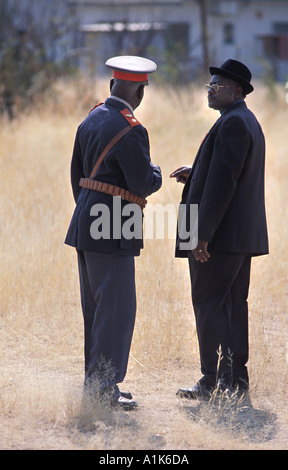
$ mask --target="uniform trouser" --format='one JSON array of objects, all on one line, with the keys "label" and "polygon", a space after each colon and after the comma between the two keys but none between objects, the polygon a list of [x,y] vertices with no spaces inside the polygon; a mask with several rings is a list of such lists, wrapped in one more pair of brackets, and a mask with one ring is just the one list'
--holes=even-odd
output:
[{"label": "uniform trouser", "polygon": [[111,254],[103,254],[84,251],[78,251],[78,262],[80,282],[81,301],[84,320],[85,384],[97,383],[98,390],[109,388],[123,381],[126,373],[136,314],[135,269],[133,256],[122,256]]},{"label": "uniform trouser", "polygon": [[[217,379],[222,377],[231,385],[248,386],[248,373],[246,364],[248,360],[248,305],[247,300],[248,296],[250,279],[251,257],[243,254],[227,253],[220,253],[214,252],[206,263],[197,262],[192,254],[189,254],[189,262],[191,285],[192,301],[195,315],[200,354],[201,370],[204,381],[208,386],[214,386]],[[223,356],[219,363],[219,351]]]}]

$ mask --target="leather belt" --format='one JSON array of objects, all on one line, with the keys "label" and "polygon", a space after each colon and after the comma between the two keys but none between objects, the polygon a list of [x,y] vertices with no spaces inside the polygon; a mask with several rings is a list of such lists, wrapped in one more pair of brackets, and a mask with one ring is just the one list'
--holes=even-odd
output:
[{"label": "leather belt", "polygon": [[88,178],[81,178],[79,184],[81,187],[92,190],[97,191],[114,196],[119,196],[123,199],[132,203],[138,204],[141,208],[145,208],[147,201],[146,199],[140,197],[133,194],[127,190],[110,184],[95,180]]}]

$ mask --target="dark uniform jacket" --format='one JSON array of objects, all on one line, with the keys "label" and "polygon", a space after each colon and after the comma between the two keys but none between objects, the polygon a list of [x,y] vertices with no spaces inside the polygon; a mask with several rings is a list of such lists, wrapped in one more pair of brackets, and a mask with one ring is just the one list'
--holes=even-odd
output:
[{"label": "dark uniform jacket", "polygon": [[[187,233],[190,227],[189,214],[189,204],[198,204],[198,239],[209,242],[208,250],[250,254],[254,256],[268,253],[268,241],[265,208],[264,192],[265,140],[260,126],[255,116],[247,107],[246,102],[242,101],[234,104],[225,110],[206,136],[199,149],[190,173],[183,190],[181,203],[186,211]],[[181,257],[187,256],[187,250],[180,250],[181,239],[178,234],[176,245],[176,256]]]},{"label": "dark uniform jacket", "polygon": [[[162,183],[161,171],[159,167],[151,163],[148,135],[146,129],[136,120],[131,112],[120,114],[126,108],[125,104],[108,97],[105,103],[96,107],[79,126],[76,135],[71,165],[71,183],[76,206],[65,241],[65,243],[81,250],[104,253],[116,253],[132,255],[138,255],[143,245],[143,237],[138,238],[139,228],[142,233],[143,214],[141,209],[129,215],[123,215],[123,207],[130,203],[117,197],[117,204],[113,203],[113,196],[96,191],[80,187],[79,182],[82,177],[89,178],[93,168],[102,151],[117,133],[130,124],[132,128],[110,151],[100,165],[94,179],[108,183],[128,190],[133,194],[145,198],[160,188]],[[105,214],[109,212],[110,218],[108,222],[106,217],[104,225],[110,224],[109,237],[104,229],[99,226],[99,234],[102,230],[104,235],[99,238],[91,235],[91,226],[97,215],[102,218],[103,213],[91,209],[96,203],[100,209],[104,204]],[[123,236],[122,226],[129,219],[135,221],[138,213],[138,230],[131,229],[132,237]],[[120,225],[116,227],[112,224],[119,223],[119,213],[121,214]]]}]

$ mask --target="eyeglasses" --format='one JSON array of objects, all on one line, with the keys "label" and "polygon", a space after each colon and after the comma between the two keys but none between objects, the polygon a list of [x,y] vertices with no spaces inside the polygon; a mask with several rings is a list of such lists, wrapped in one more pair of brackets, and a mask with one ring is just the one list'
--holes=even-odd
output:
[{"label": "eyeglasses", "polygon": [[233,88],[236,86],[227,86],[215,84],[206,84],[205,87],[206,91],[210,90],[211,89],[216,92],[218,92],[220,88]]}]

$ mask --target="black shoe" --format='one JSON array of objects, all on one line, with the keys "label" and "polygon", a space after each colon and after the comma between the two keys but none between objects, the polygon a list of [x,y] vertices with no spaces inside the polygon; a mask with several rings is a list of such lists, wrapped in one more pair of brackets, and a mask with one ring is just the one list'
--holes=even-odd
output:
[{"label": "black shoe", "polygon": [[135,401],[131,399],[125,398],[125,397],[121,395],[113,404],[114,407],[125,410],[126,411],[130,411],[134,410],[138,407],[138,403]]},{"label": "black shoe", "polygon": [[181,398],[193,399],[208,400],[209,400],[215,388],[215,383],[212,377],[208,379],[204,375],[195,385],[190,388],[180,388],[175,394]]},{"label": "black shoe", "polygon": [[131,400],[132,400],[133,397],[131,393],[130,392],[126,392],[120,391],[120,395],[125,398]]},{"label": "black shoe", "polygon": [[209,389],[199,384],[199,382],[192,387],[190,388],[180,388],[175,394],[181,398],[209,400],[210,397],[213,390],[214,389]]},{"label": "black shoe", "polygon": [[223,392],[232,393],[232,387],[230,383],[230,382],[223,378],[222,378],[220,379],[219,379],[215,388],[216,391],[220,393],[225,393]]}]

